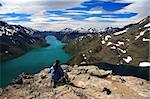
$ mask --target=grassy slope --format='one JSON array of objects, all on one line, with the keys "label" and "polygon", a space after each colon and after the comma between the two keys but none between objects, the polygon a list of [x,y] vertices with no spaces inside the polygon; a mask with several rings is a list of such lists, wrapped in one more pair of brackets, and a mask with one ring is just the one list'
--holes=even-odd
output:
[{"label": "grassy slope", "polygon": [[[139,32],[146,30],[144,29],[148,29],[141,26],[136,26],[138,27],[134,27],[134,29],[130,29],[125,33],[121,35],[115,36],[112,33],[111,36],[112,37],[111,39],[107,41],[105,45],[101,44],[101,41],[104,36],[101,37],[95,36],[92,38],[88,37],[82,38],[84,39],[80,41],[80,37],[73,40],[64,48],[66,52],[67,52],[73,55],[73,57],[70,61],[69,63],[73,64],[82,62],[83,59],[82,54],[86,54],[87,58],[87,62],[89,63],[100,62],[105,62],[113,64],[117,64],[121,62],[122,60],[123,64],[127,64],[123,60],[123,58],[127,57],[128,55],[132,57],[133,60],[128,64],[135,65],[138,65],[140,61],[148,61],[149,54],[149,42],[144,42],[143,43],[142,38],[149,38],[149,30],[146,31],[144,35],[139,38],[140,39],[135,40],[135,37],[141,33]],[[117,50],[114,50],[110,49],[110,46],[106,46],[107,42],[110,42],[108,41],[115,43],[115,45],[118,41],[122,41],[126,44],[124,45],[119,46],[119,48],[127,50],[127,53],[124,54]],[[92,53],[88,52],[91,50],[92,50]],[[129,40],[129,41],[127,40],[128,38]]]}]

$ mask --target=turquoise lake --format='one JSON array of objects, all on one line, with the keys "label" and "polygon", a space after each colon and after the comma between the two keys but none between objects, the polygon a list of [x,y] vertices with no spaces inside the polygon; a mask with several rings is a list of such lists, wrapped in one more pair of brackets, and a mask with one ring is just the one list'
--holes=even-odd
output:
[{"label": "turquoise lake", "polygon": [[55,61],[57,59],[61,60],[61,63],[65,63],[70,59],[70,55],[64,52],[62,48],[65,44],[56,39],[56,37],[52,36],[48,36],[45,38],[49,44],[51,44],[52,45],[44,48],[33,49],[32,51],[28,52],[22,56],[19,57],[15,59],[9,61],[3,62],[0,63],[0,88],[7,86],[8,84],[20,74],[24,72],[24,73],[29,74],[33,74],[38,72],[46,67],[50,67]]}]

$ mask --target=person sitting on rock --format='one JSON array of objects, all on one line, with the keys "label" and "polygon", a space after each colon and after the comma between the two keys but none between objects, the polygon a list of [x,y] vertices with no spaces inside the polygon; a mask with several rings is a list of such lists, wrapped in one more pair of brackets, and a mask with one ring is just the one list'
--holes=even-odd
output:
[{"label": "person sitting on rock", "polygon": [[64,72],[61,66],[60,65],[60,60],[56,60],[55,64],[52,66],[50,71],[51,73],[51,83],[52,87],[54,87],[55,88],[57,83],[61,81],[62,80],[64,76]]}]

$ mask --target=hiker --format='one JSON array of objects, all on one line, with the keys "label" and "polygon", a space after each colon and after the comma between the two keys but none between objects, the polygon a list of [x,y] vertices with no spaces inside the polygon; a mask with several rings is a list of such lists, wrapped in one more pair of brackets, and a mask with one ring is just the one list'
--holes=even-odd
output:
[{"label": "hiker", "polygon": [[54,87],[55,88],[57,83],[61,81],[62,79],[63,81],[64,73],[62,67],[60,65],[60,60],[56,60],[55,64],[52,66],[50,71],[51,73],[51,83],[52,87]]}]

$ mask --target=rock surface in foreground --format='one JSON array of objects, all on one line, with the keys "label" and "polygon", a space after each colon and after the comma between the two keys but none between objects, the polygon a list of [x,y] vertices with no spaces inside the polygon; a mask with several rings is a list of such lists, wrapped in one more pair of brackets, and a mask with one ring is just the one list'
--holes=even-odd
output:
[{"label": "rock surface in foreground", "polygon": [[17,80],[12,84],[6,87],[3,91],[0,97],[2,99],[149,99],[150,97],[150,85],[148,81],[138,78],[131,76],[126,76],[112,75],[112,71],[107,71],[100,69],[99,69],[95,66],[78,66],[70,67],[72,66],[63,65],[64,70],[68,72],[67,73],[70,81],[71,82],[64,85],[60,85],[55,88],[50,88],[50,79],[49,68],[43,70],[39,73],[34,75],[34,76],[23,75],[19,80]]}]

